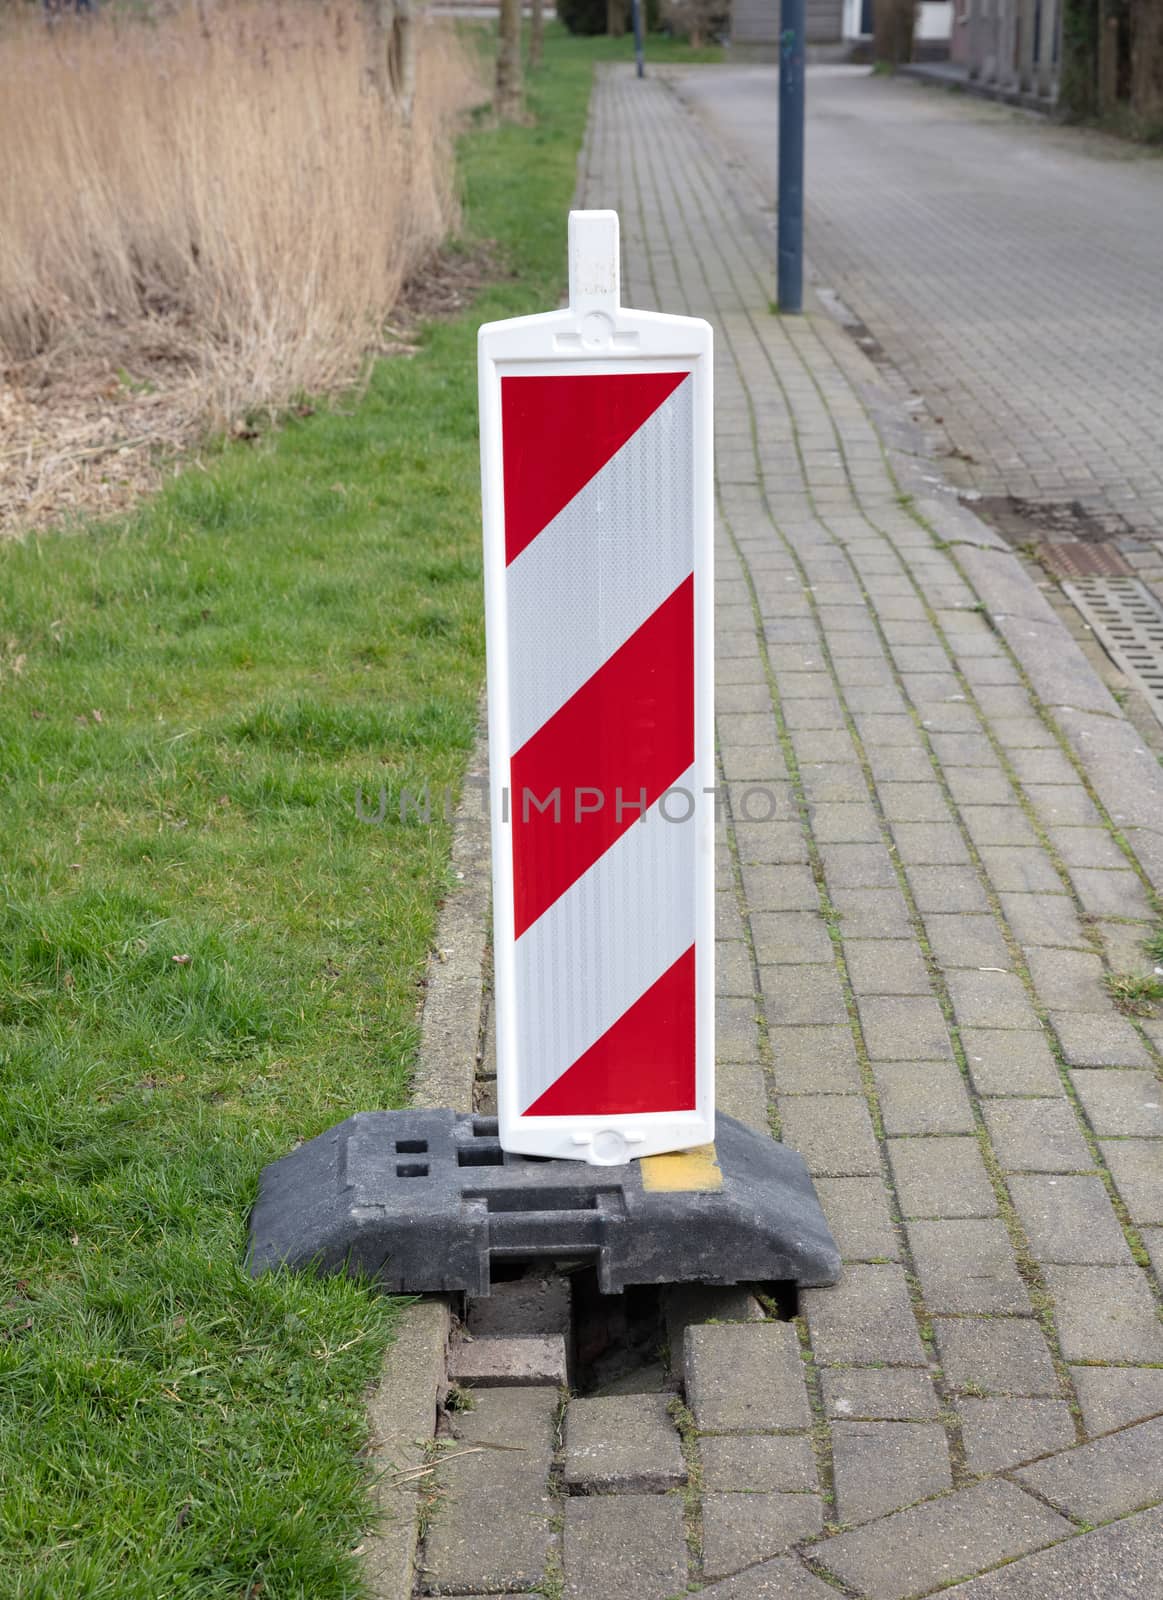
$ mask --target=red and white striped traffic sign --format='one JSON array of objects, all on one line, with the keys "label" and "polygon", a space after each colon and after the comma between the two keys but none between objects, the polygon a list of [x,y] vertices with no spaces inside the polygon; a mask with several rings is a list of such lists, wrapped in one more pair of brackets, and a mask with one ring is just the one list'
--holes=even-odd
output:
[{"label": "red and white striped traffic sign", "polygon": [[612,212],[571,213],[569,309],[481,327],[479,345],[494,896],[494,942],[500,1141],[506,1150],[608,1163],[709,1142],[714,1137],[713,1028],[712,334],[702,320],[625,310],[619,304],[617,215]]}]

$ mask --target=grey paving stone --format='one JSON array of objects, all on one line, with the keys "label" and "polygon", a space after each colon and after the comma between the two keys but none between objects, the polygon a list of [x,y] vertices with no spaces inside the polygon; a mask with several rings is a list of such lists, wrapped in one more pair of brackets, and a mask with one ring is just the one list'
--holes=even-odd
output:
[{"label": "grey paving stone", "polygon": [[889,1156],[902,1215],[907,1218],[987,1217],[997,1214],[997,1202],[976,1138],[964,1136],[892,1138],[888,1141]]},{"label": "grey paving stone", "polygon": [[863,768],[852,758],[838,762],[817,762],[801,764],[801,781],[810,806],[832,802],[841,803],[865,803],[868,797],[868,789]]},{"label": "grey paving stone", "polygon": [[951,815],[948,804],[937,781],[922,782],[886,783],[878,787],[878,796],[886,817],[892,822],[947,822]]},{"label": "grey paving stone", "polygon": [[893,1420],[897,1421],[936,1420],[939,1416],[939,1404],[930,1375],[923,1370],[887,1367],[854,1367],[833,1369],[821,1368],[822,1390],[826,1412],[831,1416],[855,1420]]},{"label": "grey paving stone", "polygon": [[821,1177],[816,1182],[817,1194],[843,1261],[893,1260],[899,1258],[900,1246],[889,1212],[883,1181],[878,1177]]},{"label": "grey paving stone", "polygon": [[922,782],[934,776],[934,767],[926,751],[918,748],[882,747],[866,747],[866,756],[877,785],[895,782]]},{"label": "grey paving stone", "polygon": [[850,761],[854,754],[854,748],[850,735],[845,731],[811,730],[800,730],[792,733],[792,741],[799,764],[834,763]]},{"label": "grey paving stone", "polygon": [[906,871],[909,885],[919,911],[925,916],[933,912],[984,912],[988,910],[988,901],[974,869],[968,867],[908,865]]},{"label": "grey paving stone", "polygon": [[1026,952],[1027,964],[1040,1000],[1049,1009],[1062,1012],[1068,1011],[1108,1013],[1112,1003],[1103,984],[1103,965],[1098,955],[1074,950],[1029,948]]},{"label": "grey paving stone", "polygon": [[1163,1566],[1163,1509],[1152,1509],[1082,1535],[978,1577],[947,1591],[953,1600],[1061,1600],[1065,1595],[1087,1600],[1158,1600],[1160,1589],[1158,1575]]},{"label": "grey paving stone", "polygon": [[1132,1256],[1102,1180],[1099,1176],[1013,1176],[1009,1181],[1010,1194],[1034,1255],[1041,1262],[1110,1265],[1132,1264]]},{"label": "grey paving stone", "polygon": [[1065,1453],[1020,1469],[1016,1474],[1018,1480],[1067,1513],[1090,1522],[1100,1522],[1126,1514],[1163,1497],[1163,1417],[1141,1423],[1099,1439],[1093,1440]]},{"label": "grey paving stone", "polygon": [[1101,817],[1081,782],[1076,780],[1069,784],[1031,784],[1026,786],[1026,791],[1041,819],[1049,825],[1100,825]]},{"label": "grey paving stone", "polygon": [[1009,1172],[1079,1172],[1093,1169],[1094,1161],[1081,1135],[1073,1109],[1067,1100],[991,1098],[982,1103],[982,1110],[992,1146],[1003,1169]]},{"label": "grey paving stone", "polygon": [[488,1592],[529,1590],[542,1579],[552,1539],[549,1522],[553,1507],[547,1498],[525,1498],[509,1484],[496,1487],[451,1490],[441,1503],[425,1540],[422,1568],[422,1586],[430,1594],[462,1594],[473,1589]]},{"label": "grey paving stone", "polygon": [[806,1317],[816,1360],[822,1364],[886,1362],[902,1366],[923,1366],[926,1360],[909,1297],[903,1269],[896,1264],[847,1266],[839,1283],[828,1289],[805,1291],[801,1296],[801,1309]]},{"label": "grey paving stone", "polygon": [[834,1600],[836,1590],[808,1572],[794,1557],[776,1557],[699,1591],[705,1600]]},{"label": "grey paving stone", "polygon": [[1070,870],[1069,876],[1085,912],[1098,917],[1124,916],[1145,920],[1151,916],[1151,908],[1137,875],[1131,870],[1113,871],[1076,868]]},{"label": "grey paving stone", "polygon": [[920,951],[915,941],[878,939],[870,940],[847,939],[844,943],[844,956],[851,985],[857,995],[931,995],[931,983]]},{"label": "grey paving stone", "polygon": [[715,933],[717,939],[731,939],[742,940],[746,938],[747,932],[738,901],[733,890],[727,892],[717,891],[715,897]]},{"label": "grey paving stone", "polygon": [[449,1354],[448,1375],[454,1382],[483,1387],[564,1385],[567,1381],[566,1339],[559,1334],[547,1336],[494,1336],[453,1341]]},{"label": "grey paving stone", "polygon": [[818,1486],[816,1465],[810,1437],[803,1435],[721,1435],[701,1437],[698,1448],[702,1469],[703,1488],[708,1491],[740,1491],[761,1492],[817,1490]]},{"label": "grey paving stone", "polygon": [[811,832],[820,843],[878,843],[881,838],[879,821],[871,805],[864,803],[828,803],[816,804],[811,808],[810,819]]},{"label": "grey paving stone", "polygon": [[1163,1283],[1163,1228],[1141,1228],[1140,1233],[1148,1253],[1157,1280]]},{"label": "grey paving stone", "polygon": [[1163,1363],[1163,1331],[1147,1281],[1139,1267],[1047,1266],[1044,1275],[1054,1303],[1055,1317],[1063,1356],[1068,1362]]},{"label": "grey paving stone", "polygon": [[987,806],[964,806],[961,810],[961,817],[976,846],[998,845],[1034,848],[1038,846],[1038,838],[1012,792],[1006,803]]},{"label": "grey paving stone", "polygon": [[759,1001],[752,997],[727,997],[719,994],[716,999],[716,1020],[715,1039],[717,1060],[753,1062],[757,1057]]},{"label": "grey paving stone", "polygon": [[1070,1369],[1087,1433],[1097,1435],[1158,1414],[1163,1414],[1163,1368],[1127,1367],[1097,1367],[1077,1366]]},{"label": "grey paving stone", "polygon": [[745,1286],[716,1286],[693,1283],[669,1285],[664,1291],[664,1312],[667,1335],[673,1362],[681,1362],[683,1355],[685,1333],[688,1326],[711,1322],[748,1322],[765,1320],[763,1310],[754,1296]]},{"label": "grey paving stone", "polygon": [[811,1416],[796,1330],[790,1323],[765,1322],[748,1324],[688,1326],[684,1340],[684,1371],[687,1402],[698,1428],[708,1431],[808,1428]]},{"label": "grey paving stone", "polygon": [[773,1076],[777,1092],[790,1094],[811,1093],[860,1093],[861,1083],[851,1026],[835,1025],[791,1027],[769,1027],[768,1034],[773,1060]]},{"label": "grey paving stone", "polygon": [[[799,821],[757,821],[737,820],[732,824],[740,861],[747,864],[795,864],[807,862],[809,856],[808,841]],[[761,809],[770,790],[767,785],[755,785],[743,788],[743,803]]]},{"label": "grey paving stone", "polygon": [[[451,1436],[455,1442],[445,1454],[440,1471],[441,1482],[468,1489],[523,1485],[525,1493],[543,1494],[553,1454],[556,1417],[562,1391],[557,1387],[477,1389],[472,1392],[470,1407],[450,1413]],[[486,1448],[476,1454],[460,1453],[465,1445],[501,1446],[503,1453]]]},{"label": "grey paving stone", "polygon": [[1163,1225],[1163,1141],[1157,1139],[1123,1138],[1101,1140],[1101,1150],[1133,1221],[1142,1225]]},{"label": "grey paving stone", "polygon": [[1090,944],[1083,931],[1071,901],[1064,893],[1049,894],[1003,893],[999,897],[1004,915],[1017,941],[1025,948],[1031,946],[1090,949]]},{"label": "grey paving stone", "polygon": [[981,914],[929,913],[924,917],[925,931],[933,953],[940,966],[945,969],[994,967],[1011,970],[1012,962],[1005,940],[993,916]]},{"label": "grey paving stone", "polygon": [[939,1423],[836,1421],[831,1428],[837,1516],[841,1523],[857,1523],[876,1518],[952,1487],[948,1445],[944,1428]]},{"label": "grey paving stone", "polygon": [[957,1402],[967,1466],[971,1472],[984,1474],[997,1472],[1052,1451],[1068,1448],[1078,1442],[1074,1422],[1068,1403],[1060,1399],[1008,1398],[962,1398]]},{"label": "grey paving stone", "polygon": [[954,1389],[979,1389],[991,1394],[1058,1397],[1060,1387],[1046,1341],[1039,1325],[1031,1318],[972,1316],[968,1317],[939,1317],[933,1320],[937,1346],[947,1382]]},{"label": "grey paving stone", "polygon": [[755,991],[755,981],[751,961],[751,953],[744,940],[717,940],[715,952],[715,972],[716,990],[718,994],[738,998],[751,998]]},{"label": "grey paving stone", "polygon": [[881,1117],[885,1133],[890,1136],[970,1134],[975,1130],[971,1106],[960,1072],[952,1062],[900,1063],[875,1062],[873,1066],[880,1102]]},{"label": "grey paving stone", "polygon": [[715,1095],[717,1109],[756,1129],[769,1132],[766,1080],[762,1066],[754,1059],[749,1062],[716,1062]]},{"label": "grey paving stone", "polygon": [[834,965],[815,964],[803,966],[762,967],[760,973],[768,1018],[775,1025],[837,1024],[846,1022],[848,1014],[839,975]]},{"label": "grey paving stone", "polygon": [[897,880],[892,861],[882,844],[833,844],[819,847],[824,869],[830,891],[846,888],[895,888]]},{"label": "grey paving stone", "polygon": [[1115,973],[1133,973],[1146,976],[1152,975],[1155,964],[1154,960],[1144,948],[1143,940],[1152,932],[1149,924],[1127,923],[1111,920],[1099,920],[1096,925],[1101,936],[1111,970]]},{"label": "grey paving stone", "polygon": [[1026,1288],[1017,1270],[1007,1231],[1000,1220],[942,1220],[907,1222],[906,1227],[925,1303],[931,1313],[1023,1313],[1031,1309]]},{"label": "grey paving stone", "polygon": [[814,1175],[855,1176],[878,1173],[880,1169],[879,1153],[866,1103],[861,1095],[802,1095],[776,1097],[783,1141],[801,1155]]},{"label": "grey paving stone", "polygon": [[687,1475],[678,1434],[668,1409],[671,1397],[662,1393],[623,1395],[570,1400],[565,1414],[564,1482],[568,1488],[591,1492],[603,1490],[659,1492],[685,1483]]},{"label": "grey paving stone", "polygon": [[818,911],[797,911],[791,910],[772,912],[758,911],[752,908],[750,920],[756,959],[760,966],[806,963],[829,962],[834,959],[834,952],[827,926]]},{"label": "grey paving stone", "polygon": [[1111,1066],[1148,1067],[1151,1061],[1136,1030],[1128,1019],[1111,1013],[1105,1016],[1065,1012],[1051,1012],[1050,1021],[1061,1047],[1066,1062],[1071,1066],[1107,1067]]},{"label": "grey paving stone", "polygon": [[900,858],[905,864],[928,865],[959,865],[969,863],[970,857],[959,829],[953,822],[939,823],[903,822],[894,824],[892,830]]},{"label": "grey paving stone", "polygon": [[491,1295],[473,1298],[469,1301],[466,1325],[473,1337],[492,1335],[569,1335],[571,1323],[570,1284],[568,1277],[556,1274],[543,1277],[529,1277],[493,1284]]},{"label": "grey paving stone", "polygon": [[1100,825],[1091,827],[1079,826],[1061,827],[1051,826],[1048,831],[1051,842],[1056,852],[1069,869],[1127,870],[1127,859],[1106,828]]},{"label": "grey paving stone", "polygon": [[944,776],[955,801],[961,806],[1008,806],[1013,803],[1015,796],[1013,787],[1002,768],[994,762],[984,769],[953,767],[947,769]]},{"label": "grey paving stone", "polygon": [[1038,894],[1054,894],[1062,888],[1061,880],[1048,857],[1039,849],[1027,849],[1004,846],[983,846],[979,853],[993,887],[1000,892]]},{"label": "grey paving stone", "polygon": [[822,1524],[822,1502],[815,1494],[753,1493],[707,1493],[703,1499],[703,1567],[706,1578],[713,1579],[729,1575],[779,1553],[820,1531]]},{"label": "grey paving stone", "polygon": [[961,1035],[974,1088],[979,1095],[989,1096],[1024,1095],[1051,1097],[1062,1096],[1063,1090],[1055,1062],[1045,1035],[1041,1030],[964,1029]]},{"label": "grey paving stone", "polygon": [[902,1600],[1038,1549],[1071,1535],[1073,1525],[1009,1483],[989,1481],[893,1514],[888,1518],[835,1536],[816,1552],[827,1568],[868,1600]]},{"label": "grey paving stone", "polygon": [[773,715],[769,711],[764,713],[723,713],[716,718],[720,743],[725,746],[767,745],[778,748],[777,730]]},{"label": "grey paving stone", "polygon": [[938,1003],[933,997],[892,997],[860,996],[858,1003],[860,1019],[867,1050],[871,1059],[896,1062],[931,1060],[953,1056],[944,1018]]},{"label": "grey paving stone", "polygon": [[1010,762],[1022,786],[1038,785],[1077,785],[1080,777],[1071,762],[1061,750],[1041,749],[1016,750],[1009,755]]},{"label": "grey paving stone", "polygon": [[1013,973],[963,970],[948,972],[946,980],[959,1026],[1027,1029],[1037,1025],[1037,1018],[1020,978]]},{"label": "grey paving stone", "polygon": [[565,1594],[571,1600],[593,1600],[596,1595],[615,1600],[665,1600],[686,1588],[687,1558],[681,1497],[674,1495],[573,1496],[565,1502],[564,1540]]},{"label": "grey paving stone", "polygon": [[819,911],[819,894],[810,870],[806,866],[796,865],[781,866],[744,864],[742,868],[743,887],[747,905],[751,912],[771,911],[776,912],[801,910]]},{"label": "grey paving stone", "polygon": [[839,917],[839,927],[842,938],[896,939],[912,937],[907,904],[899,889],[838,889],[830,891],[831,902]]}]

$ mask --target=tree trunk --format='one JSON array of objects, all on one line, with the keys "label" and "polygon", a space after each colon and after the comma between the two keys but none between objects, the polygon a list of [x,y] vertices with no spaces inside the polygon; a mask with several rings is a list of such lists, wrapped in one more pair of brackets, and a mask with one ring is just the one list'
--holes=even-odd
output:
[{"label": "tree trunk", "polygon": [[1092,116],[1096,105],[1099,16],[1099,0],[1064,0],[1060,74],[1059,103],[1064,111],[1076,117]]},{"label": "tree trunk", "polygon": [[606,7],[607,26],[606,30],[608,35],[614,37],[622,37],[625,32],[625,7],[624,0],[607,0]]},{"label": "tree trunk", "polygon": [[877,61],[894,66],[911,61],[917,10],[916,0],[877,0],[874,10],[874,56]]},{"label": "tree trunk", "polygon": [[1136,0],[1131,18],[1132,107],[1137,118],[1141,120],[1145,131],[1157,135],[1163,131],[1163,7],[1158,0]]},{"label": "tree trunk", "polygon": [[499,35],[496,67],[495,98],[497,117],[503,121],[518,121],[523,115],[521,40],[522,0],[500,0]]},{"label": "tree trunk", "polygon": [[544,15],[544,0],[532,0],[529,54],[529,64],[532,69],[541,65],[543,49]]}]

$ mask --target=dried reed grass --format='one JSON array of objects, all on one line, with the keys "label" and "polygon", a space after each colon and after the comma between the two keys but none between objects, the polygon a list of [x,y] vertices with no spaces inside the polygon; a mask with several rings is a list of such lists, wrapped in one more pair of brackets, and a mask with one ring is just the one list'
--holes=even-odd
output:
[{"label": "dried reed grass", "polygon": [[376,340],[401,285],[445,237],[456,214],[451,139],[459,113],[481,96],[478,73],[452,33],[431,25],[419,29],[415,115],[406,129],[373,88],[362,13],[352,0],[242,0],[228,8],[198,5],[132,20],[115,11],[47,26],[37,16],[6,22],[0,49],[0,359],[22,391],[105,361],[105,373],[171,370],[166,387],[200,425],[225,426],[255,407],[274,407],[351,380]]}]

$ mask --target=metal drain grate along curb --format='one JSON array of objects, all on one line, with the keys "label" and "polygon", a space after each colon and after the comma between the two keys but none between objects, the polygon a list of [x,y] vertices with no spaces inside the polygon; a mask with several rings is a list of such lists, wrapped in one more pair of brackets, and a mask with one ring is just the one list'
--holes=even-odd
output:
[{"label": "metal drain grate along curb", "polygon": [[1063,583],[1064,591],[1090,624],[1101,644],[1117,665],[1140,689],[1157,718],[1163,724],[1163,607],[1139,579],[1094,576]]}]

